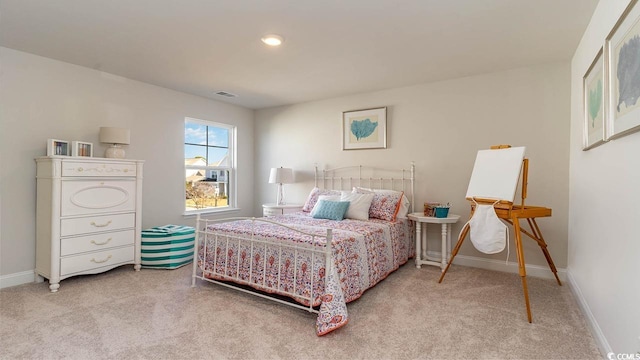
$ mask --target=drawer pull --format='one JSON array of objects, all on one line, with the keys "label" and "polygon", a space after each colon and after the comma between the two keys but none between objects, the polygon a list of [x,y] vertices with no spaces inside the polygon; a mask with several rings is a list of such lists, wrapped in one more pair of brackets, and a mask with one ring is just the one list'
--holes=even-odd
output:
[{"label": "drawer pull", "polygon": [[108,255],[106,259],[102,260],[95,260],[95,258],[93,258],[89,261],[96,263],[102,263],[106,262],[111,259],[112,255]]},{"label": "drawer pull", "polygon": [[95,245],[104,245],[108,243],[113,239],[111,237],[106,240],[107,241],[101,242],[99,243],[94,240],[91,240],[90,242]]},{"label": "drawer pull", "polygon": [[105,227],[111,224],[112,221],[110,219],[107,223],[103,224],[96,224],[95,222],[91,222],[90,224],[96,227]]}]

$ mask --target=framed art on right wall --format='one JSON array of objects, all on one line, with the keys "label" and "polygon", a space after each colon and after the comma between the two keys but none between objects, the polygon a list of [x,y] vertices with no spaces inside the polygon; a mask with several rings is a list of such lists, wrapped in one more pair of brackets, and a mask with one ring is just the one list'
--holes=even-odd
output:
[{"label": "framed art on right wall", "polygon": [[608,106],[607,137],[613,139],[640,130],[640,70],[640,7],[637,0],[632,0],[606,39],[605,43],[606,79],[608,86]]},{"label": "framed art on right wall", "polygon": [[584,139],[583,150],[588,150],[605,142],[605,105],[604,96],[605,92],[604,88],[605,80],[604,82],[603,50],[601,48],[591,65],[583,77],[584,124]]}]

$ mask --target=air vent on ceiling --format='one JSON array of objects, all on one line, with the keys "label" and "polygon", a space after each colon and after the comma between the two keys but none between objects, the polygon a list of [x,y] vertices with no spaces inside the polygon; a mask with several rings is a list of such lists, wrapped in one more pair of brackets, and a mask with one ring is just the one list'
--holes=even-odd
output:
[{"label": "air vent on ceiling", "polygon": [[238,97],[236,96],[238,95],[234,94],[224,91],[219,91],[215,93],[217,95],[226,97],[231,98]]}]

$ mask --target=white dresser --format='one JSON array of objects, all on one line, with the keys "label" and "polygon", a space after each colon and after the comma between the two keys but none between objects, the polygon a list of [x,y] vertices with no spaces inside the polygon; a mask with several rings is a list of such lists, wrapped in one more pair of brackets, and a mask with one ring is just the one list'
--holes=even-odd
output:
[{"label": "white dresser", "polygon": [[76,275],[100,273],[124,264],[134,264],[134,269],[139,270],[141,266],[141,205],[143,161],[135,160],[57,156],[36,158],[37,167],[36,256],[36,274],[49,280],[51,292],[57,292],[60,280]]}]

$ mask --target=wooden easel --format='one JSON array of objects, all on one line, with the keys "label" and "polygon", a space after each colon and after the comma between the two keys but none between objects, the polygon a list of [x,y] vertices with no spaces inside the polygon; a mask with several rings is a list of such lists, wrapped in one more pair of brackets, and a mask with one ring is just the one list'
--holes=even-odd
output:
[{"label": "wooden easel", "polygon": [[[522,282],[527,313],[528,321],[532,323],[532,317],[530,307],[526,277],[525,263],[522,244],[522,234],[526,235],[537,242],[541,249],[560,287],[562,284],[557,274],[557,271],[547,247],[547,245],[537,224],[536,218],[541,217],[550,217],[553,211],[549,208],[536,206],[525,206],[525,200],[527,193],[528,159],[524,158],[522,168],[522,182],[521,201],[520,205],[515,205],[510,201],[501,200],[494,205],[497,216],[513,226],[515,234],[515,241],[519,272]],[[461,233],[457,243],[451,254],[449,261],[441,275],[438,282],[441,283],[445,275],[453,261],[470,229],[469,224],[466,224]],[[475,209],[474,199],[478,204],[492,204],[497,200],[493,199],[475,198],[467,198],[471,203],[471,217]],[[526,219],[531,231],[528,231],[520,227],[519,219]],[[497,145],[490,148],[493,149],[500,149],[509,148],[511,145]]]}]

